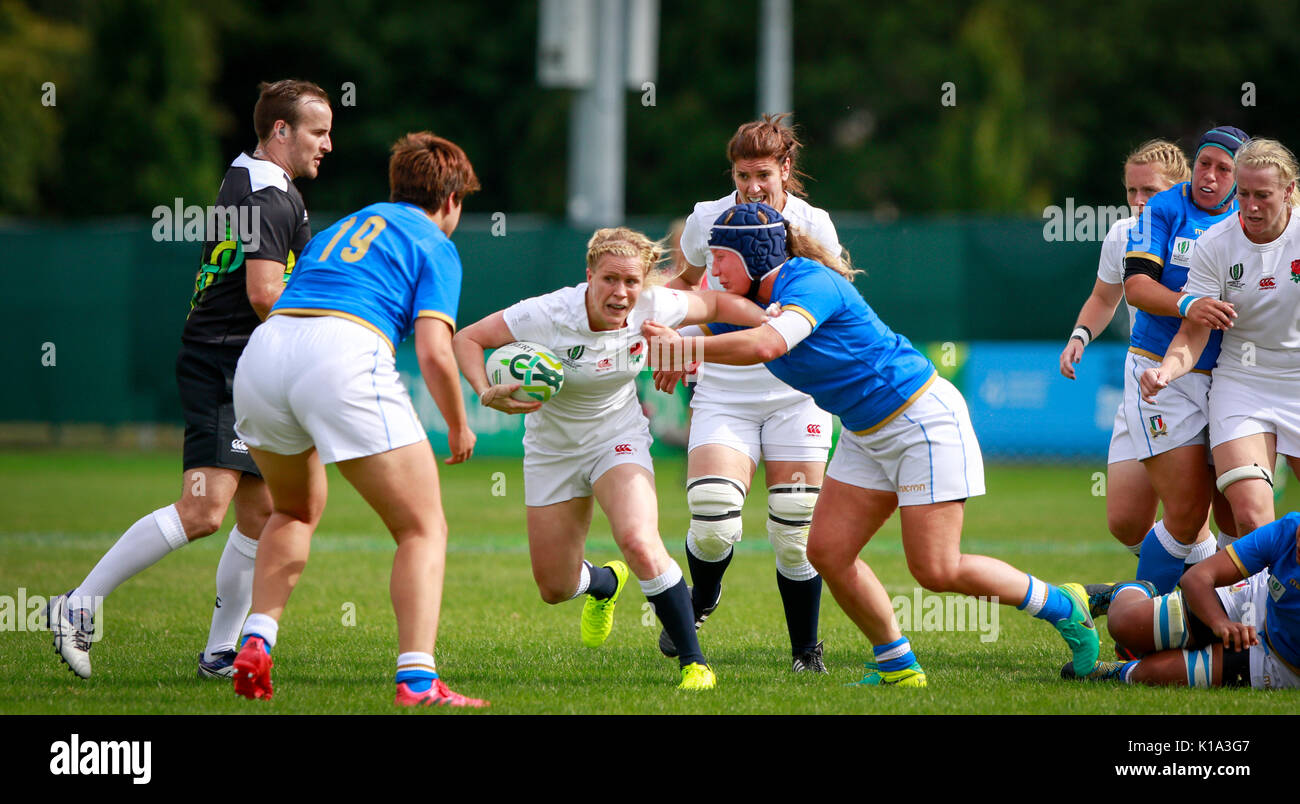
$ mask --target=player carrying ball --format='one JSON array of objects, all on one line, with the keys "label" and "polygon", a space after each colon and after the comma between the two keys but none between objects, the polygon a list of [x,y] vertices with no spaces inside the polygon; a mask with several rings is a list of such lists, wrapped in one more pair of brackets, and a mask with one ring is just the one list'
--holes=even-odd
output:
[{"label": "player carrying ball", "polygon": [[[647,276],[660,260],[661,248],[642,234],[623,227],[597,230],[588,243],[585,283],[526,300],[488,316],[456,333],[454,346],[459,366],[483,404],[508,413],[525,413],[524,466],[527,525],[533,573],[543,600],[554,605],[586,594],[580,636],[587,647],[600,647],[612,630],[614,608],[631,570],[678,650],[682,689],[712,689],[717,681],[697,642],[689,593],[681,570],[660,539],[648,422],[638,401],[634,379],[645,366],[646,346],[640,327],[647,320],[661,320],[673,326],[717,320],[753,327],[766,319],[760,307],[725,293],[695,293],[645,286]],[[490,385],[484,366],[484,352],[518,340],[540,343],[562,359],[565,376],[562,393],[545,403],[519,401],[509,396],[520,384]],[[613,537],[626,559],[597,567],[582,557],[592,514],[593,495],[610,521]]]}]

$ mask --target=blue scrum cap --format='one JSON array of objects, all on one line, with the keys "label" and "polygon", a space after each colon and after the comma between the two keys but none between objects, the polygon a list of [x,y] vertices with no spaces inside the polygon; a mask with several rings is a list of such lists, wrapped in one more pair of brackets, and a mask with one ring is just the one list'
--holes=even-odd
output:
[{"label": "blue scrum cap", "polygon": [[[1240,129],[1230,126],[1216,126],[1203,134],[1198,144],[1194,158],[1204,149],[1208,147],[1217,147],[1227,152],[1229,156],[1234,158],[1239,148],[1251,139],[1248,135]],[[1220,203],[1209,211],[1214,212],[1228,205],[1236,198],[1236,185],[1235,180],[1232,187]]]},{"label": "blue scrum cap", "polygon": [[1203,134],[1196,150],[1196,156],[1206,147],[1213,146],[1225,150],[1229,155],[1234,157],[1238,149],[1251,139],[1243,130],[1230,126],[1217,126]]},{"label": "blue scrum cap", "polygon": [[741,259],[751,279],[757,281],[787,260],[785,222],[779,212],[763,203],[749,203],[730,207],[716,220],[710,231],[709,244],[710,248],[722,248],[736,253]]}]

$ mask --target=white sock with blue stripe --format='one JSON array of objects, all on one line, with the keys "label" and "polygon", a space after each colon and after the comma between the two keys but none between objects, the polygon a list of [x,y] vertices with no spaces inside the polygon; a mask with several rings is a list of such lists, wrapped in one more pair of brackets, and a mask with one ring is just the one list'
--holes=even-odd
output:
[{"label": "white sock with blue stripe", "polygon": [[1185,566],[1189,567],[1209,558],[1217,551],[1217,542],[1215,538],[1207,538],[1192,546],[1192,548],[1185,561]]},{"label": "white sock with blue stripe", "polygon": [[432,654],[420,652],[407,652],[399,655],[397,662],[397,669],[395,680],[397,684],[406,683],[412,692],[426,692],[431,688],[434,680],[438,678]]},{"label": "white sock with blue stripe", "polygon": [[903,637],[885,645],[873,646],[873,652],[878,670],[882,672],[893,672],[907,669],[917,662],[907,637]]}]

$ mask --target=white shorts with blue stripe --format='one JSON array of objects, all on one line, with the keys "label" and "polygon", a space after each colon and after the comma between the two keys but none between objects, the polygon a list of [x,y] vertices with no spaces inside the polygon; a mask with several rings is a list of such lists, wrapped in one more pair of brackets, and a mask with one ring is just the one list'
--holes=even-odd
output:
[{"label": "white shorts with blue stripe", "polygon": [[840,482],[868,489],[897,493],[899,506],[914,506],[963,499],[985,494],[982,456],[964,398],[947,380],[937,377],[926,391],[911,404],[879,428],[864,435],[843,430],[827,470],[827,476]]},{"label": "white shorts with blue stripe", "polygon": [[1139,378],[1146,369],[1160,366],[1160,361],[1129,351],[1125,365],[1125,384],[1122,408],[1134,458],[1141,461],[1180,447],[1196,444],[1208,445],[1208,398],[1211,379],[1208,373],[1190,372],[1157,392],[1155,405],[1141,398]]},{"label": "white shorts with blue stripe", "polygon": [[386,339],[360,323],[334,316],[299,317],[276,314],[256,328],[239,361],[233,391],[237,433],[248,446],[279,454],[296,455],[315,445],[324,464],[378,454],[427,439],[395,364],[393,352]]}]

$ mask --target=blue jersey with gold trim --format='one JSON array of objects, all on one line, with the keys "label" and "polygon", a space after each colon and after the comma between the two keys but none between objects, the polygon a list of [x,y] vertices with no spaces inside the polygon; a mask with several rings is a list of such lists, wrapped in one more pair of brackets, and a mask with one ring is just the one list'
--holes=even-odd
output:
[{"label": "blue jersey with gold trim", "polygon": [[[833,270],[808,258],[792,258],[780,268],[770,298],[784,310],[794,310],[809,320],[813,332],[784,355],[766,364],[771,373],[788,385],[811,396],[819,407],[840,417],[845,427],[858,432],[874,429],[904,409],[937,372],[932,363],[911,345],[910,341],[884,324],[849,281]],[[717,332],[741,329],[721,324],[709,324],[709,331]]]},{"label": "blue jersey with gold trim", "polygon": [[[1219,213],[1210,213],[1196,206],[1191,199],[1191,182],[1183,182],[1157,194],[1149,200],[1136,224],[1130,231],[1125,257],[1141,257],[1152,261],[1161,267],[1159,282],[1172,291],[1181,291],[1185,283],[1197,239],[1212,225],[1236,213],[1239,207],[1235,198]],[[1131,335],[1132,350],[1156,360],[1161,360],[1183,320],[1176,316],[1161,316],[1137,310]],[[1213,330],[1195,369],[1209,371],[1215,366],[1223,334]]]},{"label": "blue jersey with gold trim", "polygon": [[1297,531],[1300,526],[1300,513],[1292,512],[1281,519],[1259,528],[1225,548],[1245,578],[1267,569],[1271,573],[1267,584],[1269,597],[1267,602],[1261,639],[1267,638],[1266,644],[1293,668],[1300,668],[1300,565],[1297,561]]},{"label": "blue jersey with gold trim", "polygon": [[380,202],[347,216],[310,240],[272,314],[340,314],[380,332],[393,347],[411,335],[418,317],[436,317],[454,328],[463,271],[456,247],[419,207],[408,203]]}]

